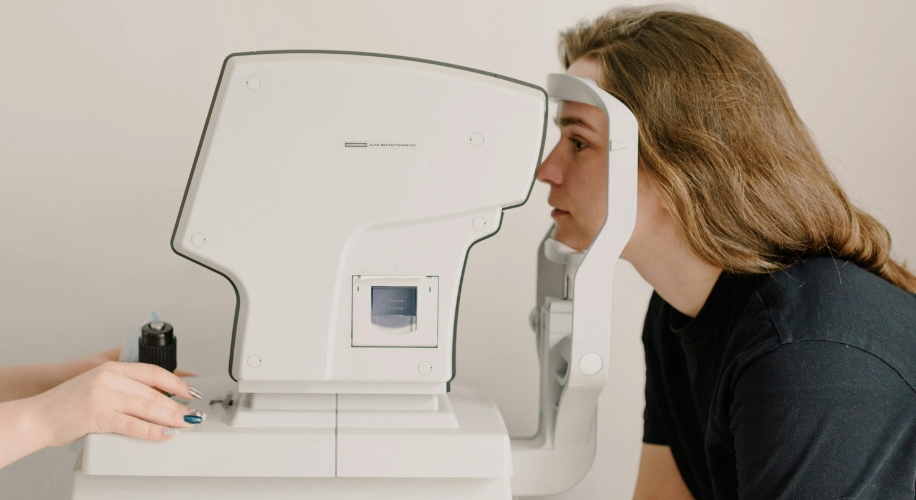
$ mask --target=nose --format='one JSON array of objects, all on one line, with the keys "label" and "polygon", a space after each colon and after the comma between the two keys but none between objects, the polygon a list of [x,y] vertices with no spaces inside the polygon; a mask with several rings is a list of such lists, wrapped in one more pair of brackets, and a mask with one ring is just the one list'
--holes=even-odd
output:
[{"label": "nose", "polygon": [[541,164],[538,170],[536,178],[540,181],[555,187],[562,185],[563,181],[563,169],[559,157],[559,143]]}]

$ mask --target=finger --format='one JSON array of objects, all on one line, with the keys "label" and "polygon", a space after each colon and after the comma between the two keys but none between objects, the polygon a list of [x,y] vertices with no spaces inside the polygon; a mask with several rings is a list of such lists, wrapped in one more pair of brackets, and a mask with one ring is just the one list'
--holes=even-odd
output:
[{"label": "finger", "polygon": [[[193,409],[166,396],[159,391],[141,382],[136,380],[119,370],[115,369],[110,369],[102,373],[107,373],[114,376],[107,377],[105,383],[110,389],[118,391],[122,393],[144,398],[155,402],[165,407],[178,412],[189,413]],[[117,365],[113,364],[107,368],[110,368]]]},{"label": "finger", "polygon": [[175,411],[160,405],[148,399],[127,395],[119,395],[112,405],[117,412],[138,418],[145,421],[163,426],[179,428],[187,428],[193,425],[183,420],[187,413]]},{"label": "finger", "polygon": [[197,375],[193,373],[184,371],[182,370],[176,369],[174,372],[175,375],[181,377],[197,377]]},{"label": "finger", "polygon": [[111,412],[108,420],[103,428],[103,432],[115,433],[146,440],[163,441],[168,440],[177,433],[177,429],[174,429],[160,425],[141,420],[137,418],[117,412]]},{"label": "finger", "polygon": [[180,412],[187,414],[193,409],[166,396],[159,391],[143,383],[126,376],[119,377],[121,378],[112,384],[112,388],[120,391],[123,393],[143,398],[154,402],[173,411]]},{"label": "finger", "polygon": [[[190,384],[172,373],[160,367],[154,365],[143,363],[115,363],[118,369],[127,376],[147,385],[189,399],[201,399],[200,393],[193,389]],[[193,395],[196,392],[198,396]]]},{"label": "finger", "polygon": [[191,407],[184,405],[165,395],[160,391],[132,378],[125,374],[119,373],[115,381],[110,383],[111,387],[124,393],[152,400],[162,405],[175,411],[180,411],[187,412],[191,411]]}]

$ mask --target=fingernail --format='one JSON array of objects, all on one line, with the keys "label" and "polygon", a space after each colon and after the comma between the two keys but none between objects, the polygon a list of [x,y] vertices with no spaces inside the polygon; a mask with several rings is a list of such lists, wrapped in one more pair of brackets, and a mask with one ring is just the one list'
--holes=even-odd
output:
[{"label": "fingernail", "polygon": [[167,428],[169,427],[161,429],[162,435],[170,437],[175,436],[179,433],[178,429],[172,428]]},{"label": "fingernail", "polygon": [[193,415],[188,415],[184,416],[184,418],[185,423],[194,424],[199,424],[203,421],[201,416]]},{"label": "fingernail", "polygon": [[197,399],[202,399],[203,395],[196,389],[192,387],[188,387],[188,391],[190,395]]},{"label": "fingernail", "polygon": [[196,416],[201,418],[204,422],[207,418],[207,414],[198,410],[194,409],[192,409],[190,413],[188,415]]}]

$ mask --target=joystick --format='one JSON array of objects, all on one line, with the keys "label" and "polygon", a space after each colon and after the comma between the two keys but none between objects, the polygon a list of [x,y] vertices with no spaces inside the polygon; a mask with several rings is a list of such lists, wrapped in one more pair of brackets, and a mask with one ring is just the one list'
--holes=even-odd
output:
[{"label": "joystick", "polygon": [[152,321],[142,326],[141,334],[138,340],[139,346],[139,362],[153,364],[173,372],[177,366],[177,342],[172,325],[161,321]]}]

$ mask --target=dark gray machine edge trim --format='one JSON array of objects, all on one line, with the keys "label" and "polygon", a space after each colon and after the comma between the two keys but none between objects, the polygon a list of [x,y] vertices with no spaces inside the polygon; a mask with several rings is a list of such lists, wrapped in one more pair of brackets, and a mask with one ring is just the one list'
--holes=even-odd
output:
[{"label": "dark gray machine edge trim", "polygon": [[[265,51],[242,52],[230,54],[224,59],[205,122],[186,187],[183,196],[170,243],[170,246],[175,254],[214,272],[225,278],[232,286],[236,296],[236,302],[231,339],[228,372],[233,381],[238,382],[232,372],[237,328],[240,310],[240,296],[237,286],[226,274],[178,252],[174,244],[178,228],[206,135],[229,58],[265,54],[319,54],[352,55],[394,59],[425,63],[466,71],[496,78],[538,90],[544,95],[546,104],[549,98],[545,90],[541,87],[527,82],[493,73],[453,64],[412,57],[368,52],[323,50],[270,50]],[[452,363],[452,376],[446,384],[448,392],[456,374],[456,355],[458,308],[468,256],[472,247],[478,243],[497,234],[502,225],[503,214],[501,212],[500,225],[494,233],[475,241],[469,247],[465,257],[460,278],[453,330]],[[524,205],[529,200],[543,156],[548,120],[548,109],[545,105],[541,143],[536,166],[526,197],[520,204],[504,207],[503,211]]]},{"label": "dark gray machine edge trim", "polygon": [[[498,233],[501,228],[504,217],[504,211],[501,211],[499,224],[496,230],[491,234],[475,241],[470,245],[466,253],[459,282],[459,286],[456,301],[456,305],[453,329],[452,370],[452,374],[449,380],[446,384],[446,392],[450,392],[450,385],[457,373],[456,367],[457,361],[457,328],[461,294],[463,286],[463,281],[467,262],[471,249],[478,243],[494,236]],[[530,197],[530,189],[529,194]]]},{"label": "dark gray machine edge trim", "polygon": [[170,242],[170,247],[175,254],[199,265],[225,278],[231,285],[236,297],[236,304],[234,316],[230,350],[229,365],[228,373],[231,379],[236,382],[239,381],[232,375],[232,368],[234,352],[235,336],[240,310],[240,296],[238,288],[232,280],[225,274],[220,271],[178,252],[174,245],[178,227],[185,207],[186,201],[194,176],[202,147],[213,111],[228,60],[234,54],[230,54],[225,60],[221,68],[217,83],[201,135],[186,187],[184,191],[177,218]]}]

